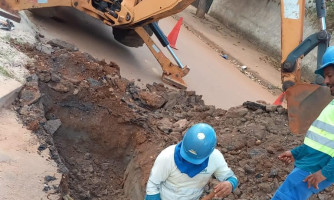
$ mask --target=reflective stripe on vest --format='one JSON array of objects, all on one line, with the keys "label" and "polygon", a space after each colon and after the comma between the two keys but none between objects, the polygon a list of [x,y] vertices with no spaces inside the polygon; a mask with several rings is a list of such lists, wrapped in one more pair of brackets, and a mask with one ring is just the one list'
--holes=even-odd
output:
[{"label": "reflective stripe on vest", "polygon": [[304,141],[304,144],[312,148],[334,157],[334,100],[329,103],[321,113],[317,119],[313,123],[310,128],[309,128]]}]

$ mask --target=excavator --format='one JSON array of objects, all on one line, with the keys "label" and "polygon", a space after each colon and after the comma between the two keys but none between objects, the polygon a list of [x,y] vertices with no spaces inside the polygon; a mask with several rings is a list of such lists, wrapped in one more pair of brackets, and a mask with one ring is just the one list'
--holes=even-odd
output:
[{"label": "excavator", "polygon": [[[60,7],[71,7],[83,12],[101,21],[105,24],[113,27],[113,34],[115,39],[126,46],[135,47],[142,46],[144,42],[160,64],[163,72],[162,79],[167,84],[183,89],[187,87],[182,77],[188,74],[189,68],[183,65],[172,50],[166,37],[160,28],[157,23],[158,20],[182,11],[194,1],[192,0],[1,0],[0,5],[0,15],[17,22],[21,22],[17,11],[24,10],[30,10],[35,13],[51,8]],[[154,33],[164,48],[165,46],[171,54],[177,64],[175,64],[168,59],[150,37]]]},{"label": "excavator", "polygon": [[[24,10],[34,10],[57,7],[72,7],[102,21],[107,25],[113,27],[113,35],[116,40],[128,46],[137,47],[145,43],[162,67],[162,80],[166,83],[182,89],[187,88],[186,84],[182,78],[188,74],[189,68],[183,65],[172,50],[166,37],[157,24],[158,20],[182,11],[195,0],[2,0],[0,4],[0,15],[13,20],[19,22],[20,18],[17,11]],[[318,46],[317,68],[321,67],[321,60],[324,53],[329,45],[330,35],[326,30],[326,25],[325,21],[326,13],[326,9],[325,0],[316,0],[316,8],[318,17],[321,23],[321,30],[317,33],[315,33],[303,40],[303,33],[305,10],[305,0],[281,0],[281,49],[282,53],[281,64],[281,75],[282,85],[287,103],[289,126],[292,133],[299,134],[306,133],[307,129],[325,106],[329,103],[332,98],[327,87],[323,86],[323,81],[319,76],[313,84],[303,83],[301,80],[301,58],[305,56],[314,48]],[[168,59],[150,37],[153,33],[156,35],[163,47],[166,47],[172,55],[177,64],[175,64]]]}]

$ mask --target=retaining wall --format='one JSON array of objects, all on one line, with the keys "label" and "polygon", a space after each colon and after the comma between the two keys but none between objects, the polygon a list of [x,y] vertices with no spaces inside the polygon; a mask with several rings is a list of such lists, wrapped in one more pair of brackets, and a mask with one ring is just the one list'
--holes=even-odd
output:
[{"label": "retaining wall", "polygon": [[[280,60],[281,44],[281,31],[280,24],[281,26],[280,9],[280,0],[214,0],[209,11],[209,15],[217,19],[227,26],[238,31],[241,35],[257,45],[263,50],[267,52],[278,60]],[[317,51],[313,49],[302,61],[302,76],[310,81],[314,80],[314,71],[316,68],[316,57]],[[310,19],[307,15],[304,24],[304,38],[319,31],[318,27],[313,26]],[[314,4],[307,2],[307,7],[315,11]]]}]

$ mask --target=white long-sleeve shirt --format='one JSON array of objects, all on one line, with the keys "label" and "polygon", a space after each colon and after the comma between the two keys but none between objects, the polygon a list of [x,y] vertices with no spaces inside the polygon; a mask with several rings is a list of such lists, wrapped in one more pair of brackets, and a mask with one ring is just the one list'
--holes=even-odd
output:
[{"label": "white long-sleeve shirt", "polygon": [[160,193],[160,198],[163,200],[195,200],[199,199],[202,193],[205,186],[208,182],[212,174],[220,181],[224,181],[229,178],[232,177],[236,178],[232,170],[228,166],[222,154],[219,150],[215,149],[209,158],[208,166],[201,172],[192,178],[191,178],[186,174],[180,172],[175,163],[174,158],[175,145],[173,145],[168,147],[161,152],[156,159],[153,167],[147,184],[146,193],[148,195],[154,195]]}]

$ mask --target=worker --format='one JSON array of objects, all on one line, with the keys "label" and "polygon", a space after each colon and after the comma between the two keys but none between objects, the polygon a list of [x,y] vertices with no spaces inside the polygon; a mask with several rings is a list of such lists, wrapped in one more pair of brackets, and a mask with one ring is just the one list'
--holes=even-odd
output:
[{"label": "worker", "polygon": [[145,200],[195,200],[199,199],[203,192],[205,186],[209,181],[210,178],[213,174],[219,182],[214,188],[216,198],[217,197],[224,197],[229,195],[238,185],[238,181],[232,170],[228,166],[221,152],[215,148],[217,142],[215,130],[209,125],[205,123],[198,123],[189,128],[186,132],[181,142],[176,145],[169,146],[159,154],[155,161],[147,184]]},{"label": "worker", "polygon": [[[287,164],[294,162],[295,169],[288,175],[286,179],[273,196],[272,200],[306,200],[314,194],[316,194],[328,187],[333,183],[334,179],[334,103],[333,99],[322,111],[316,120],[312,124],[308,130],[303,144],[289,151],[284,152],[277,157],[282,161]],[[324,82],[330,89],[331,95],[334,96],[334,46],[328,48],[322,58],[322,66],[314,72],[324,77]]]}]

